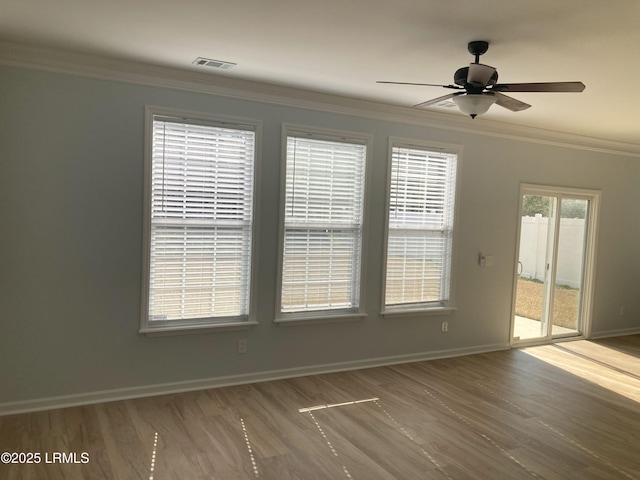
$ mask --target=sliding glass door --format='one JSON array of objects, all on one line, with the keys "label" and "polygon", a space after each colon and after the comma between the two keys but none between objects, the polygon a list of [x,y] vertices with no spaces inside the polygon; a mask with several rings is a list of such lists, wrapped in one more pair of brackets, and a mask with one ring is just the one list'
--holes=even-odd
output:
[{"label": "sliding glass door", "polygon": [[523,185],[521,189],[520,215],[512,323],[512,343],[527,342],[540,342],[562,337],[585,336],[590,308],[594,247],[595,222],[599,193],[591,191]]}]

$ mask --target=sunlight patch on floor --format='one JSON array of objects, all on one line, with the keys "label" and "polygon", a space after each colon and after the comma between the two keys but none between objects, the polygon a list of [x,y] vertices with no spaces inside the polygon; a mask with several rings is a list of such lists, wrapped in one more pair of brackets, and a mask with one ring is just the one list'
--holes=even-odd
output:
[{"label": "sunlight patch on floor", "polygon": [[[308,410],[304,413],[308,413],[308,414],[314,423],[328,447],[332,453],[334,457],[339,458],[339,454],[325,433],[322,427],[316,418],[313,414],[311,410]],[[350,473],[346,465],[342,464],[342,469],[347,479],[352,480],[353,478]]]},{"label": "sunlight patch on floor", "polygon": [[632,400],[640,403],[640,374],[639,361],[637,357],[587,341],[577,341],[559,344],[539,346],[524,348],[521,351],[540,360]]},{"label": "sunlight patch on floor", "polygon": [[353,401],[345,402],[334,404],[324,404],[316,406],[301,408],[297,410],[302,413],[331,408],[357,404],[377,401],[379,398],[375,397],[377,398],[373,398]]},{"label": "sunlight patch on floor", "polygon": [[254,475],[257,479],[259,476],[259,472],[256,461],[254,456],[252,447],[249,438],[246,426],[243,418],[240,418],[241,425],[244,437],[245,442],[249,455]]},{"label": "sunlight patch on floor", "polygon": [[156,459],[157,448],[158,438],[158,434],[159,433],[155,432],[154,439],[153,448],[150,466],[150,471],[149,480],[153,480],[154,478],[154,474]]}]

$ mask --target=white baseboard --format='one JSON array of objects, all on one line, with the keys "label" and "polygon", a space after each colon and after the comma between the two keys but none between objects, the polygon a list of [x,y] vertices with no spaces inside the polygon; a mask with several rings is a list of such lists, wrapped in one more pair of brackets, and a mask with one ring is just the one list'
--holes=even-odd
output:
[{"label": "white baseboard", "polygon": [[262,382],[311,375],[353,370],[461,356],[510,349],[509,343],[471,347],[376,358],[311,366],[284,369],[178,382],[91,392],[77,394],[4,403],[0,403],[0,416],[92,404],[113,401],[177,393],[236,385]]},{"label": "white baseboard", "polygon": [[640,334],[640,327],[635,327],[633,328],[603,331],[599,332],[592,332],[589,339],[597,339],[611,337],[639,334]]}]

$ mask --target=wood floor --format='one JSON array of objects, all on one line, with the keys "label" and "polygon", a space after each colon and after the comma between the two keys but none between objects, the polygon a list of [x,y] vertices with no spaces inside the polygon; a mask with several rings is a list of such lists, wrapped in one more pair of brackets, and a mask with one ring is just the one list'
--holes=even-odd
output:
[{"label": "wood floor", "polygon": [[[640,334],[591,342],[581,341],[463,357],[194,392],[19,415],[0,417],[0,452],[40,452],[41,464],[0,465],[0,479],[222,479],[308,480],[319,479],[373,480],[378,479],[640,479]],[[88,463],[50,463],[53,452],[76,453],[78,462],[82,462],[81,452],[88,453]]]}]

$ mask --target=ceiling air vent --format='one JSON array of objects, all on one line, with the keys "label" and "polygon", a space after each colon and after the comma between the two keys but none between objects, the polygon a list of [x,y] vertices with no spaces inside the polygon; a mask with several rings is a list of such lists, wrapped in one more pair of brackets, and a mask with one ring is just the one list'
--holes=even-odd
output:
[{"label": "ceiling air vent", "polygon": [[218,69],[222,69],[227,70],[232,68],[238,64],[228,62],[200,57],[198,57],[193,63],[199,66],[204,66]]}]

